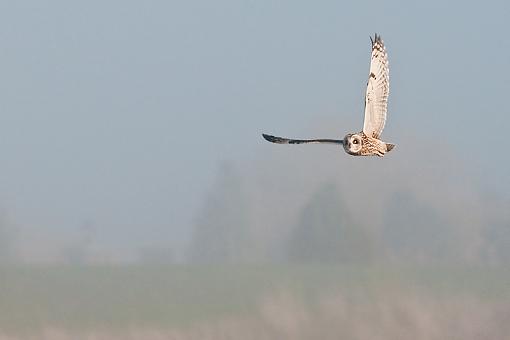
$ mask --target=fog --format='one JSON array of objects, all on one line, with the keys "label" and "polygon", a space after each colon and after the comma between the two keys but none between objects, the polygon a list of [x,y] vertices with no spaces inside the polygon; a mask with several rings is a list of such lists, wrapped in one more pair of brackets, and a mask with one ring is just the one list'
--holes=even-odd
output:
[{"label": "fog", "polygon": [[[220,0],[216,1],[87,2],[83,3],[25,1],[0,4],[0,87],[0,260],[1,284],[0,338],[173,338],[177,339],[274,338],[302,339],[329,338],[394,339],[505,338],[510,332],[504,320],[510,313],[510,160],[505,126],[510,125],[510,110],[504,105],[510,66],[510,44],[506,41],[508,2],[498,1],[475,3],[430,1],[425,3],[389,2],[324,3]],[[327,145],[274,145],[262,140],[261,133],[300,138],[339,138],[362,129],[364,94],[369,63],[370,37],[375,31],[383,37],[389,54],[390,90],[388,120],[381,139],[397,145],[384,159],[347,156],[342,147]]]}]

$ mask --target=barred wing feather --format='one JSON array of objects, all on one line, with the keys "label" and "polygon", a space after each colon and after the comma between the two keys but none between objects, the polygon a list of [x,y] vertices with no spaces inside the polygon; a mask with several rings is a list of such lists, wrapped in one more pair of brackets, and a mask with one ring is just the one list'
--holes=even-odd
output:
[{"label": "barred wing feather", "polygon": [[381,37],[376,34],[374,40],[372,40],[372,48],[370,70],[367,86],[365,101],[365,113],[363,131],[367,136],[378,138],[381,134],[385,124],[387,113],[387,106],[389,91],[389,68],[387,55],[385,47]]}]

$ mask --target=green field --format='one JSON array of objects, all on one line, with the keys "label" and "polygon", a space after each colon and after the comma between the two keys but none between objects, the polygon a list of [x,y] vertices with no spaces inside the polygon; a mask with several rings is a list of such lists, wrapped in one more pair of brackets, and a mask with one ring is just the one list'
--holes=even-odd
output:
[{"label": "green field", "polygon": [[464,301],[471,301],[476,306],[492,311],[492,307],[510,313],[510,270],[475,267],[403,267],[387,266],[367,267],[329,266],[251,266],[123,266],[71,267],[67,266],[31,267],[5,267],[0,269],[0,334],[20,336],[42,332],[49,327],[75,333],[98,332],[121,332],[126,329],[192,329],[197,325],[208,324],[227,319],[252,320],[257,323],[264,317],[265,305],[281,307],[282,313],[292,314],[296,308],[282,306],[282,301],[290,305],[297,304],[312,318],[315,312],[325,313],[325,303],[341,297],[344,307],[332,305],[333,312],[342,308],[372,310],[374,306],[393,306],[388,301],[413,300],[439,304],[453,300],[453,308]]}]

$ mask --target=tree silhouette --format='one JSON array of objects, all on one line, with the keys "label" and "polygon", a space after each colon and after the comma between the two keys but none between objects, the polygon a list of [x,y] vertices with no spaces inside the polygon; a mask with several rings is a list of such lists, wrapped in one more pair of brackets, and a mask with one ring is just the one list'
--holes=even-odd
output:
[{"label": "tree silhouette", "polygon": [[13,243],[15,230],[13,225],[7,217],[0,211],[0,263],[7,263],[11,262],[15,260],[14,247]]},{"label": "tree silhouette", "polygon": [[288,251],[289,260],[297,262],[334,262],[341,263],[364,262],[371,259],[373,252],[373,243],[366,231],[355,224],[342,204],[337,188],[334,184],[328,184],[321,187],[304,207],[301,212],[297,225],[292,232],[290,236]]},{"label": "tree silhouette", "polygon": [[197,217],[194,231],[189,252],[189,260],[193,262],[241,262],[247,259],[249,250],[249,228],[248,205],[241,178],[232,164],[226,162],[221,165],[214,185]]},{"label": "tree silhouette", "polygon": [[493,217],[492,221],[489,221],[487,226],[483,233],[483,236],[487,244],[485,248],[483,256],[485,260],[491,262],[491,263],[506,264],[510,263],[510,221],[503,218],[495,219]]},{"label": "tree silhouette", "polygon": [[382,237],[386,246],[393,257],[397,259],[426,261],[452,259],[455,255],[454,242],[455,238],[453,229],[447,222],[446,218],[441,215],[438,211],[424,202],[420,202],[416,197],[409,193],[405,192],[397,192],[390,200],[386,210],[386,217],[383,226],[383,230]]}]

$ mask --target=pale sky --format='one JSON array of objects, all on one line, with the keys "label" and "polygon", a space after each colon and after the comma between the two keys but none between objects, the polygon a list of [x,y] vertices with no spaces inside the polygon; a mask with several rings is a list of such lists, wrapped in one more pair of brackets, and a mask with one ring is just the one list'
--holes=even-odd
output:
[{"label": "pale sky", "polygon": [[338,126],[338,137],[361,129],[364,91],[369,63],[370,37],[375,31],[383,37],[389,54],[391,87],[388,122],[383,137],[402,146],[408,136],[427,138],[455,153],[480,180],[481,189],[505,196],[510,190],[510,144],[506,127],[510,125],[510,109],[506,103],[510,73],[510,41],[508,35],[509,1],[428,1],[416,3],[405,1],[234,1],[222,0],[214,1],[5,1],[0,4],[0,210],[24,231],[20,237],[71,238],[83,224],[92,223],[102,243],[118,249],[170,242],[180,247],[187,240],[195,212],[210,187],[220,160],[248,161],[264,151],[260,132],[306,137],[307,127],[348,114],[349,126]]}]

